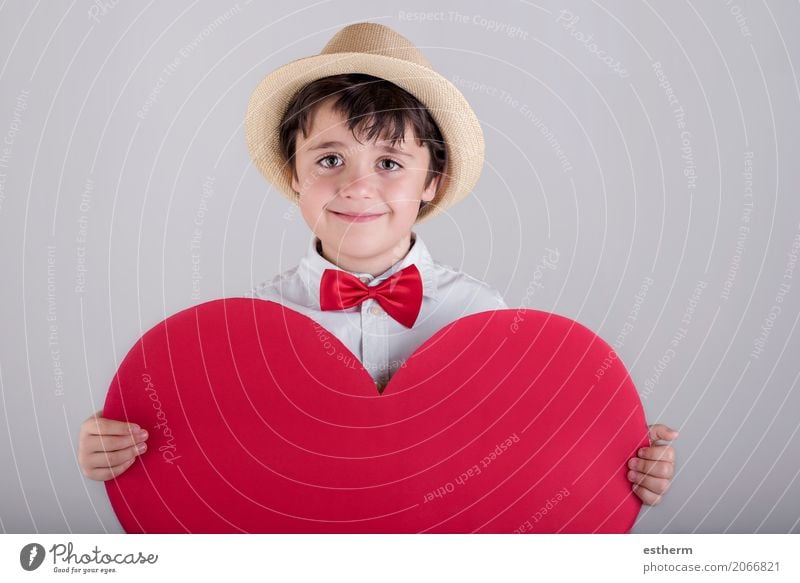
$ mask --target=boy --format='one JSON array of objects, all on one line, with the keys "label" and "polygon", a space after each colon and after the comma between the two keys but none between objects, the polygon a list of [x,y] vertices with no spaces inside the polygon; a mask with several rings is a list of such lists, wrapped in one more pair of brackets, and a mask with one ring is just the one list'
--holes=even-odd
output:
[{"label": "boy", "polygon": [[[319,55],[287,64],[265,78],[251,96],[246,123],[247,143],[256,167],[297,205],[315,237],[299,265],[255,289],[253,296],[279,303],[308,316],[339,338],[362,362],[381,392],[394,372],[429,337],[454,320],[473,313],[508,308],[498,291],[460,271],[433,261],[420,236],[412,231],[413,225],[438,214],[467,195],[477,180],[483,164],[483,136],[478,120],[463,96],[451,83],[433,71],[424,56],[409,41],[384,25],[358,22],[338,32]],[[78,459],[85,476],[105,481],[124,472],[146,448],[147,434],[132,424],[100,418],[99,412],[82,423]],[[650,446],[630,460],[628,476],[637,495],[647,504],[658,504],[673,475],[674,448],[654,443],[660,439],[674,439],[678,433],[662,425],[653,425]]]}]

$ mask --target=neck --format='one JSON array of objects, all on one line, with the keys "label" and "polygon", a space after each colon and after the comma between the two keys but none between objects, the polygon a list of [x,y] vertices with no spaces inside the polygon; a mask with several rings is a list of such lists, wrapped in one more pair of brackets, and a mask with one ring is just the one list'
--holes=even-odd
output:
[{"label": "neck", "polygon": [[374,277],[381,275],[393,265],[405,257],[410,250],[413,240],[410,233],[402,239],[393,247],[382,254],[376,256],[366,257],[356,257],[340,254],[330,253],[325,247],[324,243],[320,242],[320,245],[323,257],[341,269],[351,272],[364,273],[368,273]]}]

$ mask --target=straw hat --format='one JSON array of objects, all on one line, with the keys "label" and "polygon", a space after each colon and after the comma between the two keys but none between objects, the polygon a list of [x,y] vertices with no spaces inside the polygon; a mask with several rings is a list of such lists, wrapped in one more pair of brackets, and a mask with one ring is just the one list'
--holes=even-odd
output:
[{"label": "straw hat", "polygon": [[446,143],[447,166],[436,196],[420,213],[417,223],[432,217],[466,197],[477,182],[483,166],[484,152],[483,133],[477,117],[461,92],[448,80],[433,70],[421,51],[405,38],[387,26],[377,23],[363,22],[346,26],[329,41],[320,54],[291,62],[274,71],[261,81],[250,97],[245,122],[246,139],[249,152],[257,168],[290,200],[298,202],[298,194],[291,188],[291,171],[281,153],[279,145],[279,125],[290,101],[299,90],[311,82],[324,77],[348,73],[362,73],[385,79],[401,87],[413,95],[428,109],[439,128]]}]

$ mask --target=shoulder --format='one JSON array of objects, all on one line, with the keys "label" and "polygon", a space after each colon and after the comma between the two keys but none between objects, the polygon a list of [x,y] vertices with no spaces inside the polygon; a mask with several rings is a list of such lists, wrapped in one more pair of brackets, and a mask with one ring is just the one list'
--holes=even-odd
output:
[{"label": "shoulder", "polygon": [[434,261],[434,266],[437,276],[437,297],[444,302],[462,302],[467,312],[477,312],[491,310],[507,309],[508,307],[500,292],[485,282],[467,273],[448,265],[439,263]]},{"label": "shoulder", "polygon": [[296,266],[275,276],[270,280],[259,283],[254,287],[243,295],[255,299],[272,300],[283,304],[287,299],[297,302],[299,294],[305,295],[303,286]]}]

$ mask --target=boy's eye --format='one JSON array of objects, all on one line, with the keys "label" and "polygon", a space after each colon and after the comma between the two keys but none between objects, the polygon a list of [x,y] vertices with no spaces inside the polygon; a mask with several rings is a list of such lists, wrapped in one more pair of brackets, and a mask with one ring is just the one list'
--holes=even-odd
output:
[{"label": "boy's eye", "polygon": [[333,159],[336,160],[341,160],[340,156],[333,154],[329,154],[320,159],[318,162],[320,164],[325,168],[330,168],[338,166],[340,164],[328,165],[325,161]]},{"label": "boy's eye", "polygon": [[384,159],[380,161],[382,162],[380,163],[387,163],[393,165],[393,166],[388,167],[384,166],[384,169],[389,170],[394,170],[398,169],[402,167],[400,164],[395,161],[391,159]]},{"label": "boy's eye", "polygon": [[[338,154],[329,154],[319,159],[317,163],[321,165],[323,168],[328,169],[339,167],[344,163]],[[383,170],[394,171],[401,169],[402,167],[399,163],[391,159],[386,158],[379,161]]]}]

